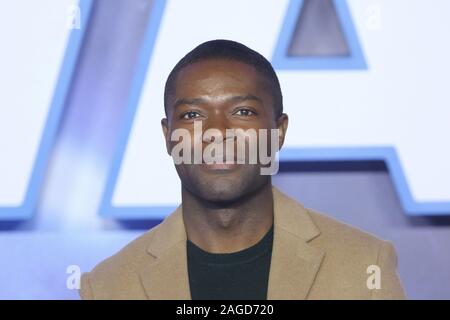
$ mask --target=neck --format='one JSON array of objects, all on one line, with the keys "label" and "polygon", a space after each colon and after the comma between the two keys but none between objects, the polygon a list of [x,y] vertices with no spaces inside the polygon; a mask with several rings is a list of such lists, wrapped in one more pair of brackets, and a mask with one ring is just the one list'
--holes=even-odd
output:
[{"label": "neck", "polygon": [[183,217],[188,239],[205,251],[213,253],[227,253],[239,251],[247,248],[257,243],[269,230],[273,224],[273,203],[272,186],[270,182],[247,196],[232,203],[226,204],[222,204],[212,203],[199,198],[183,188],[182,191],[182,199]]}]

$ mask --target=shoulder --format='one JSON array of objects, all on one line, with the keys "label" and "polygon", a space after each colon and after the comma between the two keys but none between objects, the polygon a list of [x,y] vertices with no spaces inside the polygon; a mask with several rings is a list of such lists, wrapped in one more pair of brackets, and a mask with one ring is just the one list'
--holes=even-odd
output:
[{"label": "shoulder", "polygon": [[[307,208],[309,214],[320,231],[320,235],[310,242],[310,244],[323,250],[325,255],[317,281],[317,287],[323,288],[322,292],[327,292],[330,298],[337,298],[341,299],[359,297],[367,299],[404,299],[404,293],[396,270],[397,264],[397,258],[394,247],[391,242],[383,240],[369,233],[344,223],[338,221],[322,213]],[[380,288],[376,290],[370,290],[367,283],[375,269],[380,275]]]},{"label": "shoulder", "polygon": [[[97,265],[89,272],[83,273],[80,283],[80,288],[79,293],[82,299],[120,299],[130,297],[130,292],[134,292],[134,298],[141,296],[143,292],[140,286],[139,271],[142,267],[152,256],[146,254],[146,248],[152,240],[156,227],[151,229],[128,244],[118,252],[112,256],[104,260]],[[127,296],[121,297],[119,292],[124,292],[123,287],[127,287]]]},{"label": "shoulder", "polygon": [[311,245],[319,247],[325,251],[329,257],[341,261],[345,261],[345,265],[355,265],[359,263],[366,265],[376,264],[379,258],[380,252],[386,246],[390,246],[389,242],[385,241],[370,233],[344,223],[315,210],[307,209],[310,216],[320,231],[320,235],[311,241]]},{"label": "shoulder", "polygon": [[157,260],[155,255],[163,253],[166,249],[171,247],[185,238],[184,225],[181,213],[181,207],[178,207],[175,211],[170,214],[159,224],[131,242],[121,250],[112,256],[99,263],[91,272],[83,274],[81,278],[80,293],[81,298],[86,299],[145,299],[146,296],[140,275],[149,271]]},{"label": "shoulder", "polygon": [[354,248],[354,250],[362,249],[365,251],[377,251],[379,247],[384,241],[376,236],[370,233],[350,225],[337,220],[321,212],[310,209],[306,209],[313,221],[321,232],[316,242],[318,242],[334,246],[343,246],[349,249]]}]

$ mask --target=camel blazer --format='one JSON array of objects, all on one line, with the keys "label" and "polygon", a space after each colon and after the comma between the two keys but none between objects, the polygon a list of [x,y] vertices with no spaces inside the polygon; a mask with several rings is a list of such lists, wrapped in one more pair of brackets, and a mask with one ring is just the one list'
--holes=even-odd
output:
[{"label": "camel blazer", "polygon": [[[395,250],[390,243],[306,208],[277,189],[273,186],[274,206],[274,235],[267,299],[401,299],[405,297],[396,269],[397,264]],[[191,299],[187,265],[186,238],[181,205],[161,223],[130,243],[119,252],[99,264],[91,272],[82,274],[81,280],[80,295],[82,299]],[[378,283],[374,279],[374,265],[377,269]]]}]

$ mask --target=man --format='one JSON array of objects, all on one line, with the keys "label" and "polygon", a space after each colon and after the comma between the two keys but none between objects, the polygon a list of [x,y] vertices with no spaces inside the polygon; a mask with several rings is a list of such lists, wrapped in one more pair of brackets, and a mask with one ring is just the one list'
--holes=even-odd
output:
[{"label": "man", "polygon": [[[82,276],[80,294],[83,299],[370,299],[404,299],[404,294],[396,272],[396,254],[391,244],[304,207],[272,186],[271,176],[262,172],[274,164],[262,161],[261,149],[267,149],[273,161],[273,156],[284,143],[289,118],[283,112],[282,96],[278,79],[270,63],[260,54],[239,43],[223,40],[214,40],[202,44],[187,54],[174,68],[167,79],[164,98],[166,117],[161,121],[168,153],[174,158],[175,166],[182,184],[182,204],[159,225],[131,243],[114,256],[101,263],[92,271]],[[245,136],[244,151],[239,153],[234,132],[252,132],[268,131],[277,132],[276,139],[262,139],[268,136]],[[209,155],[225,161],[208,161],[207,156],[200,153],[200,161],[192,161],[192,155],[198,147],[206,149],[216,144],[221,146]],[[198,127],[204,135],[209,129],[216,130],[214,138],[207,136],[195,137]],[[257,152],[257,162],[248,161]],[[181,141],[189,148],[179,149]],[[225,141],[232,142],[231,146],[223,147]],[[256,142],[258,149],[252,149],[251,144]]]}]

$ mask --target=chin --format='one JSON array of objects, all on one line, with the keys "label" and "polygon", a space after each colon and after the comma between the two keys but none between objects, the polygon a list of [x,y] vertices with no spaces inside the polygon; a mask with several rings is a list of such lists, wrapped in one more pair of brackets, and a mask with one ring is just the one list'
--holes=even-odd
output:
[{"label": "chin", "polygon": [[265,184],[270,179],[269,176],[261,176],[259,173],[259,168],[255,166],[249,166],[243,167],[238,170],[223,171],[219,175],[217,172],[205,170],[196,166],[181,168],[177,168],[182,184],[193,194],[200,198],[210,202],[218,202],[231,203],[239,200]]},{"label": "chin", "polygon": [[226,181],[226,179],[219,179],[211,182],[200,186],[199,191],[201,197],[206,200],[213,202],[233,202],[237,200],[247,193],[244,186],[243,188],[243,184],[237,181]]}]

